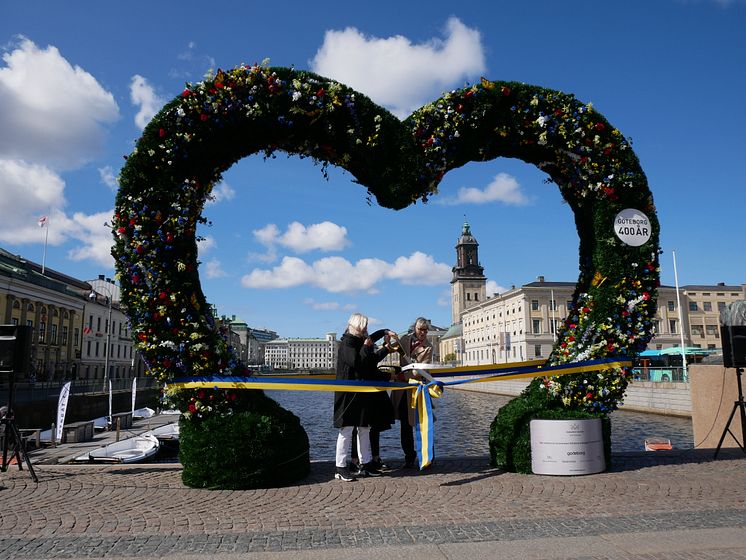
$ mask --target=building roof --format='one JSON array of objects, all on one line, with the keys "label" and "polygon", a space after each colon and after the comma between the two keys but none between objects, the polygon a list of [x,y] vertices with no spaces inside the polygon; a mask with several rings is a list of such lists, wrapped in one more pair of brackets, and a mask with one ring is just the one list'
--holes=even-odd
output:
[{"label": "building roof", "polygon": [[43,266],[0,248],[0,275],[15,278],[52,290],[69,295],[74,295],[80,297],[86,297],[93,287],[87,282],[71,277],[45,266],[43,275],[41,271]]},{"label": "building roof", "polygon": [[460,323],[454,323],[449,328],[441,338],[441,341],[462,336],[463,332],[463,325]]},{"label": "building roof", "polygon": [[723,283],[713,285],[686,285],[679,287],[682,289],[688,291],[742,291],[742,286],[738,285],[726,285]]}]

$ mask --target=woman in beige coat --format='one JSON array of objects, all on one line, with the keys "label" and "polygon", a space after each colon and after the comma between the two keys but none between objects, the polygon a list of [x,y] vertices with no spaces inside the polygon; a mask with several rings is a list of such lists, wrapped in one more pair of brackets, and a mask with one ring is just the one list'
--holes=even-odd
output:
[{"label": "woman in beige coat", "polygon": [[[392,391],[391,397],[395,416],[400,422],[401,435],[400,437],[402,449],[405,455],[405,468],[415,468],[417,456],[414,441],[413,427],[416,423],[415,412],[409,405],[411,391],[406,391]],[[429,321],[421,316],[415,321],[414,332],[404,335],[400,340],[400,365],[404,366],[414,363],[428,363],[432,360],[433,348],[427,337],[429,326]],[[402,373],[401,381],[420,377],[413,369]]]}]

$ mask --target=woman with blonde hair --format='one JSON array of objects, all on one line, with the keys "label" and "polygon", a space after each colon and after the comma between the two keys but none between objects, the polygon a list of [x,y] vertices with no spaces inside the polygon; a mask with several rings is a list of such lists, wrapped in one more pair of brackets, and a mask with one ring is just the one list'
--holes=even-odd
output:
[{"label": "woman with blonde hair", "polygon": [[[334,426],[339,429],[336,450],[336,466],[335,479],[352,482],[356,477],[350,472],[347,461],[351,450],[353,429],[357,428],[357,448],[361,467],[356,476],[378,476],[382,474],[373,462],[370,440],[370,428],[379,422],[381,412],[371,393],[347,392],[335,392],[334,401]],[[391,331],[383,329],[367,335],[368,318],[360,313],[353,313],[348,320],[347,328],[340,341],[338,349],[336,379],[342,381],[371,380],[381,379],[376,365],[390,352],[388,347]],[[384,347],[376,348],[375,341],[384,336]]]}]

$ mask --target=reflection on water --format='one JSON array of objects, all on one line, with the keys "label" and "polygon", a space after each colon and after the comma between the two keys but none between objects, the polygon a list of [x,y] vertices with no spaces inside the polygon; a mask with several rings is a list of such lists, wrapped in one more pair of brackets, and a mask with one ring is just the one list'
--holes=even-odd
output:
[{"label": "reflection on water", "polygon": [[[448,390],[442,399],[435,401],[435,442],[437,455],[443,457],[485,455],[489,453],[488,435],[489,427],[499,408],[508,402],[513,397],[460,390]],[[268,395],[299,417],[309,437],[311,459],[330,460],[334,457],[337,431],[332,425],[333,407],[333,393],[308,391],[265,391]],[[634,412],[618,411],[611,415],[612,423],[612,452],[642,451],[644,438],[651,436],[669,437],[675,449],[693,448],[691,419]],[[381,452],[384,459],[395,460],[403,459],[399,443],[399,425],[381,434]]]}]

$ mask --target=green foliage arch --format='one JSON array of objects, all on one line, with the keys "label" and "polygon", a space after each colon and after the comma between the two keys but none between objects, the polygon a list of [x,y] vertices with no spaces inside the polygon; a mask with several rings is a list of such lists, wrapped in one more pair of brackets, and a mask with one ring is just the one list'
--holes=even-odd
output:
[{"label": "green foliage arch", "polygon": [[[223,173],[237,161],[252,154],[282,151],[344,168],[385,208],[400,209],[436,194],[439,181],[447,171],[468,163],[504,157],[518,158],[546,172],[573,211],[579,235],[579,276],[573,306],[549,361],[553,364],[607,356],[631,356],[645,347],[652,334],[658,279],[658,223],[646,178],[628,141],[598,112],[565,93],[520,83],[487,81],[450,92],[401,121],[363,95],[342,84],[308,72],[256,65],[238,67],[187,87],[152,119],[121,171],[113,227],[117,271],[136,342],[151,371],[161,382],[191,375],[241,375],[247,372],[214,322],[200,285],[197,256],[197,230],[205,201]],[[629,377],[628,371],[610,370],[593,377],[573,376],[537,381],[532,385],[550,404],[604,413],[614,409],[623,396]],[[213,417],[228,419],[239,412],[265,409],[261,391],[196,391],[172,393],[185,422],[201,422]],[[628,207],[649,216],[650,240],[639,246],[626,245],[614,232],[615,216]]]}]

